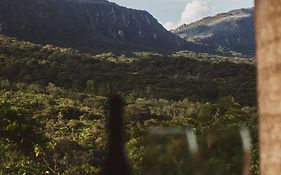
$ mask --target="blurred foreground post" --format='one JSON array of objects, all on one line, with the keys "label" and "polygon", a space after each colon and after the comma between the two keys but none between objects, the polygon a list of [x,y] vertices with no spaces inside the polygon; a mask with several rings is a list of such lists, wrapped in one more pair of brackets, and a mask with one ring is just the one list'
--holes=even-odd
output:
[{"label": "blurred foreground post", "polygon": [[257,54],[258,84],[258,95],[259,111],[260,119],[259,117],[260,150],[260,171],[261,175],[277,175],[281,173],[281,0],[256,0],[256,26]]},{"label": "blurred foreground post", "polygon": [[131,175],[133,174],[128,162],[126,154],[124,148],[125,150],[125,132],[123,120],[124,101],[118,96],[114,96],[110,98],[109,103],[109,111],[110,109],[109,115],[107,120],[108,134],[107,152],[108,152],[105,158],[105,161],[103,166],[102,175]]}]

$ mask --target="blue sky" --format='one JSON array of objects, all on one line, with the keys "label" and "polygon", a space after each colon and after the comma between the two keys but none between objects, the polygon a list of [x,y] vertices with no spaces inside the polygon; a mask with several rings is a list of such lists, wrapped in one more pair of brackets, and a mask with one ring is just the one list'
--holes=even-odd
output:
[{"label": "blue sky", "polygon": [[193,22],[203,17],[210,16],[217,14],[217,13],[226,12],[230,10],[241,8],[246,8],[254,6],[254,0],[109,0],[117,3],[117,4],[131,8],[145,10],[152,14],[158,21],[168,29],[171,29],[183,24]]}]

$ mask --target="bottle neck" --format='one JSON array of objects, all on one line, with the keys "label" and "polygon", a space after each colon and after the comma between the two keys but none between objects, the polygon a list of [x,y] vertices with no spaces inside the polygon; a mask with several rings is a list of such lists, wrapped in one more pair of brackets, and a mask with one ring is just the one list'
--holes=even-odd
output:
[{"label": "bottle neck", "polygon": [[108,151],[111,152],[119,152],[123,153],[124,151],[125,142],[124,144],[124,138],[123,134],[119,131],[110,131],[108,141]]},{"label": "bottle neck", "polygon": [[123,121],[123,104],[121,100],[115,99],[117,101],[111,101],[111,107],[110,114],[108,120],[108,130],[109,134],[108,141],[108,146],[109,152],[118,152],[123,153],[124,151],[125,141],[124,137],[125,133]]},{"label": "bottle neck", "polygon": [[109,103],[110,107],[110,113],[108,119],[108,134],[109,132],[108,139],[108,154],[105,160],[105,163],[102,175],[110,175],[115,174],[129,175],[133,174],[128,163],[126,155],[124,149],[125,144],[124,139],[125,132],[123,124],[123,106],[124,104],[120,97],[115,97],[110,99]]}]

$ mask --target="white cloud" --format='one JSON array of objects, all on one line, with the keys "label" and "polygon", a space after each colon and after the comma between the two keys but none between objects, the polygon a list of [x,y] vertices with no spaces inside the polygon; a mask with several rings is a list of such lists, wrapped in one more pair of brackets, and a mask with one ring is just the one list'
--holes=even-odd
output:
[{"label": "white cloud", "polygon": [[209,3],[205,0],[192,0],[192,2],[188,2],[185,7],[182,13],[181,12],[181,17],[179,21],[175,22],[165,22],[163,26],[168,30],[174,29],[175,28],[179,26],[184,24],[188,24],[196,21],[204,17],[208,16],[213,15],[214,11],[214,7],[211,7]]},{"label": "white cloud", "polygon": [[181,25],[186,23],[190,23],[198,20],[209,15],[211,15],[214,8],[213,8],[209,5],[207,1],[203,0],[194,0],[191,2],[186,4],[185,8],[181,15],[181,19],[179,23]]},{"label": "white cloud", "polygon": [[177,26],[175,23],[171,22],[167,22],[163,24],[164,28],[168,29],[166,30],[171,30],[176,28]]}]

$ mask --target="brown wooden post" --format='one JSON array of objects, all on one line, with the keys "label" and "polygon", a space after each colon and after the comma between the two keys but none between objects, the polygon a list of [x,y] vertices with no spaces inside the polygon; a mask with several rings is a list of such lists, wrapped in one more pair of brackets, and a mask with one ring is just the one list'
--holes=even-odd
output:
[{"label": "brown wooden post", "polygon": [[259,121],[260,145],[260,169],[261,175],[277,175],[281,174],[281,0],[256,0],[256,5],[255,9],[256,17],[256,25],[257,55],[258,85]]}]

